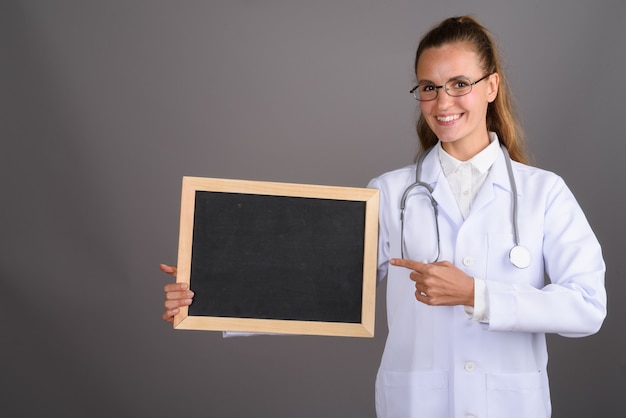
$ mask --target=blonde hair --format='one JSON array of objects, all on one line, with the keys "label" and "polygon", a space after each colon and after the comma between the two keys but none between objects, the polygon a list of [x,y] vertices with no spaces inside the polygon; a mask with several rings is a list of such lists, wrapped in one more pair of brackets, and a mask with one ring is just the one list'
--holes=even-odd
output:
[{"label": "blonde hair", "polygon": [[[496,133],[502,143],[507,149],[512,159],[522,163],[528,163],[522,130],[514,112],[510,89],[492,38],[487,29],[470,16],[460,16],[446,19],[426,33],[420,42],[416,52],[415,65],[416,70],[419,59],[424,50],[452,43],[466,43],[471,45],[480,58],[482,67],[486,74],[498,73],[500,81],[498,93],[494,102],[489,103],[486,117],[487,129]],[[425,118],[420,114],[417,124],[417,132],[422,152],[436,144],[438,139],[426,122]]]}]

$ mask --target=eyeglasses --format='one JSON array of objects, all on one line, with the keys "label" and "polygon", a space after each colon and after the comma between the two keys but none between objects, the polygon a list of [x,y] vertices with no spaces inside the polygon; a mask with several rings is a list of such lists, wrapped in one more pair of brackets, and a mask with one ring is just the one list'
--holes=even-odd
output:
[{"label": "eyeglasses", "polygon": [[487,74],[478,80],[471,83],[470,79],[463,77],[454,78],[448,81],[443,85],[438,86],[430,82],[421,82],[408,92],[412,94],[417,101],[431,101],[437,98],[439,89],[444,88],[446,92],[449,96],[456,97],[467,95],[472,91],[472,86],[489,77],[492,74]]}]

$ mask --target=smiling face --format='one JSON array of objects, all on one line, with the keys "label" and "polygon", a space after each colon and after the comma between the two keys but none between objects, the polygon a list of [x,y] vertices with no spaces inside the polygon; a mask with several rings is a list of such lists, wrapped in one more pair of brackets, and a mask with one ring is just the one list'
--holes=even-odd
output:
[{"label": "smiling face", "polygon": [[[489,103],[496,99],[499,79],[498,73],[494,73],[473,86],[469,94],[458,97],[453,97],[447,94],[443,88],[438,91],[437,98],[431,101],[420,101],[421,112],[428,125],[442,143],[445,150],[459,160],[466,161],[486,147],[489,143],[486,116]],[[448,43],[439,47],[429,48],[423,51],[418,61],[416,71],[418,83],[429,82],[439,86],[454,78],[463,77],[473,81],[479,80],[486,75],[483,69],[478,55],[469,44],[459,43]]]}]

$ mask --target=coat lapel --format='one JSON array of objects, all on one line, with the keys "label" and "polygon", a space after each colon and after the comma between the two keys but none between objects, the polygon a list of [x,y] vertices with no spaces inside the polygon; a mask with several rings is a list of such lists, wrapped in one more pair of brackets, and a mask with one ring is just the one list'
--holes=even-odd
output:
[{"label": "coat lapel", "polygon": [[472,204],[470,214],[479,211],[495,199],[495,188],[497,187],[511,193],[512,192],[504,155],[501,150],[498,157],[491,168],[485,181]]},{"label": "coat lapel", "polygon": [[453,194],[442,170],[436,149],[433,149],[424,160],[422,168],[421,180],[429,184],[433,187],[433,197],[437,202],[440,216],[445,216],[453,223],[458,226],[462,225],[463,218]]}]

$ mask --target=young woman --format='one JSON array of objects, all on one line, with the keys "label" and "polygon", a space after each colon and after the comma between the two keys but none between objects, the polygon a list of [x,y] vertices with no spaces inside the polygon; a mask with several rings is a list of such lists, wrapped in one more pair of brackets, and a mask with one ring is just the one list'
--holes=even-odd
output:
[{"label": "young woman", "polygon": [[[415,62],[417,85],[412,91],[420,105],[418,133],[422,148],[417,163],[385,174],[371,181],[369,186],[381,191],[378,273],[379,281],[387,277],[388,336],[376,382],[376,406],[378,417],[451,417],[538,418],[551,416],[547,366],[546,332],[577,338],[598,332],[606,314],[605,267],[599,244],[575,198],[558,175],[526,165],[522,135],[512,111],[506,79],[493,42],[487,30],[469,16],[446,19],[426,34],[418,46]],[[164,319],[170,321],[181,306],[191,304],[193,293],[177,284],[167,284]],[[175,267],[162,266],[163,271],[175,275]]]}]

